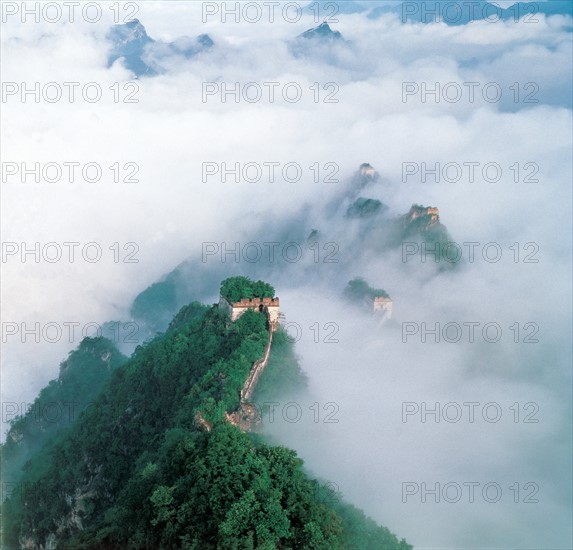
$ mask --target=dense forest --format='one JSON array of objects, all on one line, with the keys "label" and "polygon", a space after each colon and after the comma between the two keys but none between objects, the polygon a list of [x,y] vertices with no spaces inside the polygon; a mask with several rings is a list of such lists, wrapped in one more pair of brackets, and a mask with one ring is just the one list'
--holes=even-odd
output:
[{"label": "dense forest", "polygon": [[76,350],[71,351],[68,358],[61,363],[58,378],[50,382],[40,393],[24,414],[15,415],[22,412],[18,404],[5,404],[5,414],[11,410],[10,405],[16,406],[14,414],[6,415],[10,428],[5,442],[2,446],[1,460],[3,481],[10,484],[18,484],[26,461],[47,442],[63,436],[71,426],[75,420],[93,401],[110,378],[113,371],[127,360],[110,340],[100,338],[84,338]]},{"label": "dense forest", "polygon": [[[224,413],[238,408],[240,390],[253,362],[261,357],[268,338],[265,315],[249,310],[232,324],[222,309],[193,302],[179,311],[166,331],[136,349],[129,361],[122,358],[105,339],[85,340],[67,361],[87,351],[86,364],[103,353],[110,366],[95,384],[90,375],[82,380],[83,371],[79,363],[67,374],[79,384],[65,382],[66,367],[53,387],[50,400],[74,399],[66,392],[84,392],[89,384],[102,389],[71,425],[60,426],[41,448],[30,453],[18,479],[20,488],[2,505],[4,547],[76,549],[298,549],[410,549],[409,545],[381,527],[308,474],[294,451],[281,446],[272,446],[261,435],[245,434],[225,420]],[[292,347],[282,332],[277,332],[268,372],[261,378],[260,394],[271,394],[278,385],[295,389],[305,382]],[[26,417],[14,421],[11,432],[26,424]],[[18,445],[15,437],[5,445]]]}]

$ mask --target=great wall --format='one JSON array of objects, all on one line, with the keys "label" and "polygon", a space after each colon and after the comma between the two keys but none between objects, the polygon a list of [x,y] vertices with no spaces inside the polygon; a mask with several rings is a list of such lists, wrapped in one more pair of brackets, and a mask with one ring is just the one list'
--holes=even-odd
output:
[{"label": "great wall", "polygon": [[221,297],[219,305],[228,311],[232,322],[236,320],[248,309],[253,309],[267,315],[269,326],[269,335],[267,344],[262,358],[254,362],[247,378],[240,393],[240,404],[238,410],[231,413],[225,413],[225,418],[232,424],[239,427],[243,431],[251,431],[260,426],[261,420],[258,408],[249,402],[254,392],[259,379],[268,363],[272,345],[273,334],[279,327],[279,298],[262,298],[244,299],[230,304]]},{"label": "great wall", "polygon": [[[228,312],[231,322],[236,321],[243,313],[250,309],[266,314],[269,322],[268,340],[263,356],[258,360],[254,362],[240,393],[240,404],[238,409],[230,413],[225,411],[225,419],[232,424],[239,427],[242,431],[252,431],[261,425],[260,414],[255,404],[248,403],[256,388],[258,381],[269,361],[272,345],[273,333],[279,328],[279,298],[262,298],[242,299],[237,302],[230,303],[220,296],[219,307]],[[212,426],[198,411],[195,416],[196,423],[207,431],[211,431]]]},{"label": "great wall", "polygon": [[410,223],[419,218],[428,218],[427,227],[440,223],[439,209],[436,207],[424,207],[420,205],[412,205],[410,211],[403,218],[405,221],[405,223]]},{"label": "great wall", "polygon": [[[232,412],[225,412],[225,419],[230,423],[238,427],[243,431],[254,431],[262,425],[260,412],[255,404],[249,403],[258,382],[268,363],[272,347],[273,333],[278,330],[280,314],[278,298],[244,298],[239,301],[230,303],[224,298],[220,296],[219,307],[227,312],[232,322],[236,321],[243,313],[250,309],[266,314],[269,322],[268,340],[263,356],[258,360],[254,362],[240,392],[240,403],[238,409]],[[392,315],[393,303],[389,297],[377,296],[373,298],[373,310],[382,313],[384,319],[390,319]],[[196,423],[208,431],[213,427],[198,412],[195,417]]]},{"label": "great wall", "polygon": [[254,392],[258,381],[262,373],[267,366],[272,344],[272,340],[273,330],[270,330],[268,341],[263,357],[254,363],[247,379],[241,391],[241,402],[248,401]]},{"label": "great wall", "polygon": [[266,313],[268,317],[269,323],[272,331],[277,331],[279,320],[279,309],[280,305],[279,298],[271,298],[267,297],[261,298],[244,298],[236,302],[230,302],[221,296],[219,302],[219,307],[228,313],[232,322],[236,321],[244,312],[250,309]]}]

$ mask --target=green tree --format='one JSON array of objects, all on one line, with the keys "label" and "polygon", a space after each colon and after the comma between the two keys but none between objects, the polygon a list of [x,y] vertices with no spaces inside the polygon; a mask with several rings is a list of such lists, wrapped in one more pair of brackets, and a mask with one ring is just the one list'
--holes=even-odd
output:
[{"label": "green tree", "polygon": [[236,276],[224,280],[221,284],[220,293],[228,302],[235,302],[245,298],[258,298],[269,297],[271,298],[275,296],[275,289],[269,284],[263,281],[254,281],[247,277],[243,276]]},{"label": "green tree", "polygon": [[[91,404],[67,430],[48,440],[40,452],[33,452],[22,473],[22,481],[32,488],[25,497],[7,499],[2,509],[6,546],[18,547],[21,535],[45,547],[48,536],[57,532],[59,550],[130,549],[152,550],[277,549],[329,549],[377,548],[407,550],[411,547],[355,509],[335,500],[318,498],[318,494],[329,490],[304,472],[302,460],[289,448],[266,445],[260,438],[247,435],[225,420],[225,414],[239,405],[239,393],[253,362],[261,357],[269,335],[262,315],[250,310],[232,324],[219,308],[191,304],[179,312],[166,331],[137,349],[128,361],[114,369]],[[278,334],[276,362],[283,356],[296,363],[292,345]],[[208,429],[195,421],[198,413],[208,422]]]}]

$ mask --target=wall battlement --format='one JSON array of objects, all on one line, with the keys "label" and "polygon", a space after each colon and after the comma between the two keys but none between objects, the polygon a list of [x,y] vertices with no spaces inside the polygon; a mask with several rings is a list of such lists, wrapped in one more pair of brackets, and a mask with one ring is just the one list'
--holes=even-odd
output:
[{"label": "wall battlement", "polygon": [[434,223],[439,221],[439,209],[436,207],[425,207],[417,205],[413,205],[407,215],[407,220],[412,221],[420,217],[431,216],[431,222]]},{"label": "wall battlement", "polygon": [[361,176],[364,177],[368,178],[373,179],[377,176],[377,173],[373,166],[372,166],[368,163],[364,163],[360,165],[359,171]]},{"label": "wall battlement", "polygon": [[393,302],[390,297],[376,296],[373,301],[373,310],[376,312],[381,312],[384,316],[385,319],[391,319],[393,311]]},{"label": "wall battlement", "polygon": [[279,307],[279,298],[270,298],[267,297],[263,298],[244,298],[237,302],[230,303],[233,308],[245,308],[257,307],[261,305],[268,307]]},{"label": "wall battlement", "polygon": [[219,307],[226,310],[230,317],[232,322],[236,321],[247,309],[252,309],[259,312],[263,312],[267,314],[270,326],[272,331],[276,331],[279,325],[280,303],[278,297],[272,298],[267,297],[263,298],[244,298],[237,302],[231,303],[221,296],[219,303]]}]

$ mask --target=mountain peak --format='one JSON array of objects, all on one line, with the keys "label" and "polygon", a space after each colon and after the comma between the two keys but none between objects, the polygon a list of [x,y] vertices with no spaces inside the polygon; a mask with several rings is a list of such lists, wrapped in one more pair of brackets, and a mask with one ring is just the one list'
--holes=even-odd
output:
[{"label": "mountain peak", "polygon": [[173,42],[156,41],[148,35],[144,26],[137,18],[126,23],[113,25],[106,37],[112,46],[108,59],[108,66],[112,65],[117,59],[123,58],[126,67],[134,73],[137,77],[154,75],[163,70],[160,62],[162,58],[175,55],[182,56],[188,59],[199,53],[212,47],[215,43],[206,33],[195,38],[185,37],[179,37]]},{"label": "mountain peak", "polygon": [[137,18],[126,23],[113,25],[107,35],[106,39],[112,43],[112,47],[108,59],[108,66],[111,66],[118,58],[124,58],[126,67],[138,76],[154,74],[154,72],[142,59],[143,54],[147,45],[155,42],[148,35],[145,28]]},{"label": "mountain peak", "polygon": [[138,19],[134,19],[126,23],[113,25],[110,30],[107,36],[108,39],[115,43],[120,43],[124,44],[131,43],[145,43],[153,41],[148,35],[144,26]]},{"label": "mountain peak", "polygon": [[309,39],[332,40],[330,41],[339,40],[343,40],[342,34],[337,31],[333,31],[329,24],[325,21],[317,27],[309,29],[300,35],[298,35],[302,38]]}]

